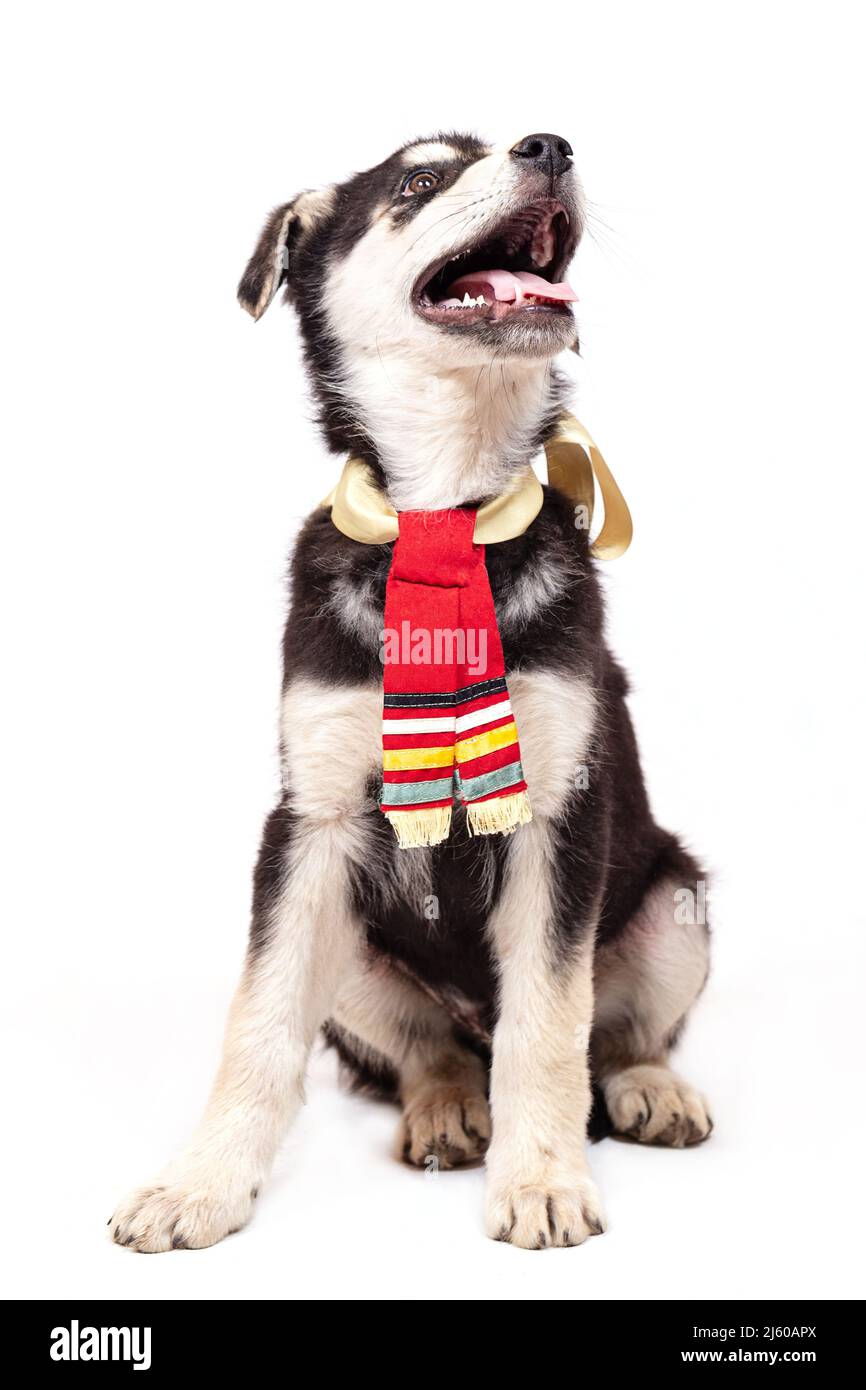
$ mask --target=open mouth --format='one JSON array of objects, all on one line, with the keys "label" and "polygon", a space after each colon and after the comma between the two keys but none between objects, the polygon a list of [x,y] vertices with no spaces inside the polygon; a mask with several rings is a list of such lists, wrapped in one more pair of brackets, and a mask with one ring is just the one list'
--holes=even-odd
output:
[{"label": "open mouth", "polygon": [[522,315],[572,315],[569,306],[577,297],[569,285],[557,279],[566,264],[570,238],[570,218],[564,206],[556,200],[546,199],[530,204],[503,220],[483,242],[476,243],[446,260],[440,260],[428,268],[416,284],[412,299],[417,312],[430,321],[464,326],[484,320],[496,322]]}]

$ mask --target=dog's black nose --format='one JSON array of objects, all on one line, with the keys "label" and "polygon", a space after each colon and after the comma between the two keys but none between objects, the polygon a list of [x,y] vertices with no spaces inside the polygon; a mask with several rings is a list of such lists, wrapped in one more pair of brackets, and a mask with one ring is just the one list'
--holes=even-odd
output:
[{"label": "dog's black nose", "polygon": [[535,133],[529,135],[515,145],[510,152],[512,156],[532,167],[555,176],[561,174],[570,167],[570,161],[573,151],[569,143],[562,137],[549,133]]}]

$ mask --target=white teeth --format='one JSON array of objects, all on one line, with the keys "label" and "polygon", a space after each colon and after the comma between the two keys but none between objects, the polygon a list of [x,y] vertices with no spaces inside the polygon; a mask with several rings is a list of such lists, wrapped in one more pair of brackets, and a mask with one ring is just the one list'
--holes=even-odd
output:
[{"label": "white teeth", "polygon": [[532,255],[535,265],[543,269],[552,261],[555,249],[555,238],[549,223],[536,232],[532,242]]},{"label": "white teeth", "polygon": [[484,295],[480,294],[476,301],[477,305],[485,305],[486,301]]},{"label": "white teeth", "polygon": [[463,307],[475,307],[475,300],[466,292],[462,301]]}]

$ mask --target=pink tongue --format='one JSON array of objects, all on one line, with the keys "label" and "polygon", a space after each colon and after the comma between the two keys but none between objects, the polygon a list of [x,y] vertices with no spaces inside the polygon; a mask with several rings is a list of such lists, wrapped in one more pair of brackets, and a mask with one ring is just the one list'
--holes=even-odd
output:
[{"label": "pink tongue", "polygon": [[459,297],[466,293],[475,298],[479,293],[486,294],[491,291],[496,301],[513,301],[519,305],[527,294],[548,300],[577,301],[577,296],[567,283],[552,284],[541,277],[527,272],[514,273],[503,270],[485,270],[470,273],[459,278],[448,287],[448,298]]}]

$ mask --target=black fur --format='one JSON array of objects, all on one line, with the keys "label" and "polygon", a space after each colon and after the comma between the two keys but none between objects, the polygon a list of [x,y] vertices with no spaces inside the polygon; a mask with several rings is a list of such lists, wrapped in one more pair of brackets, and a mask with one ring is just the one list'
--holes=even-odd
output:
[{"label": "black fur", "polygon": [[[576,786],[554,825],[556,907],[550,958],[563,964],[571,952],[589,949],[599,901],[598,944],[613,943],[632,919],[647,892],[665,876],[696,893],[701,871],[676,838],[656,826],[650,811],[628,708],[626,678],[605,643],[602,596],[585,529],[576,528],[572,506],[562,494],[546,487],[543,509],[523,536],[488,547],[486,559],[508,671],[549,670],[589,683],[599,704],[586,788]],[[371,776],[366,817],[371,852],[367,864],[353,869],[354,904],[373,950],[397,963],[444,1002],[477,1039],[489,1038],[496,1014],[496,973],[485,928],[500,891],[507,843],[502,837],[471,838],[458,808],[449,842],[423,854],[438,912],[431,920],[423,901],[395,900],[398,846],[377,805],[378,780]],[[409,172],[404,147],[387,160],[333,189],[320,215],[305,224],[289,218],[283,285],[299,315],[306,361],[319,405],[319,422],[331,449],[365,459],[381,483],[385,476],[356,409],[334,382],[341,355],[321,313],[321,288],[329,266],[348,254],[383,208],[396,223],[413,217],[428,196],[441,196],[467,165],[489,152],[476,137],[447,134],[429,137],[453,147],[453,158],[435,163],[440,180],[434,193],[405,199],[401,192]],[[305,676],[327,687],[382,686],[379,639],[392,546],[356,544],[334,528],[327,508],[317,510],[300,532],[291,566],[291,605],[284,635],[284,684]],[[267,822],[256,878],[252,950],[261,948],[294,826],[288,793]],[[238,290],[247,308],[259,302],[290,204],[273,212]],[[389,1093],[393,1078],[333,1025],[327,1036],[362,1085]],[[548,414],[539,422],[535,448],[551,437],[564,386],[554,371]],[[602,1133],[606,1114],[599,1095],[592,1125]],[[537,600],[523,610],[515,599],[528,585]],[[347,596],[354,612],[346,621]]]},{"label": "black fur", "polygon": [[395,1070],[388,1060],[362,1044],[348,1032],[330,1019],[323,1027],[324,1041],[335,1050],[341,1065],[341,1072],[350,1090],[381,1100],[395,1100],[398,1095],[399,1079]]},{"label": "black fur", "polygon": [[[557,491],[546,487],[543,509],[524,535],[488,548],[487,564],[508,670],[552,670],[589,681],[602,699],[595,744],[588,757],[589,786],[575,790],[556,825],[556,949],[563,953],[580,947],[580,932],[593,917],[593,903],[602,894],[598,942],[613,941],[629,922],[647,891],[666,874],[695,892],[700,870],[674,837],[658,827],[651,814],[626,701],[627,681],[604,641],[602,594],[584,530],[575,527],[572,505]],[[441,997],[455,990],[477,1009],[481,1030],[489,1036],[495,1015],[495,971],[484,928],[498,894],[506,843],[502,837],[470,838],[458,808],[450,840],[430,852],[430,890],[439,904],[435,921],[426,918],[424,901],[395,903],[382,887],[393,881],[398,848],[392,830],[376,807],[377,780],[369,788],[368,826],[374,851],[367,866],[354,873],[355,905],[373,949],[399,962]],[[284,634],[284,684],[302,675],[328,686],[381,685],[382,673],[375,616],[382,613],[392,547],[357,544],[334,528],[327,509],[318,509],[301,530],[292,562],[290,611]],[[257,873],[253,944],[260,944],[266,929],[266,909],[278,884],[279,867],[293,828],[287,799],[268,819]],[[524,622],[508,616],[507,600],[516,585],[541,572],[562,582],[559,594]],[[371,618],[370,637],[364,641],[353,624],[339,622],[341,583],[367,597]]]},{"label": "black fur", "polygon": [[[330,265],[346,257],[368,229],[374,214],[385,205],[395,224],[413,218],[431,198],[446,196],[451,185],[467,167],[490,152],[488,145],[470,133],[440,132],[407,143],[382,163],[335,186],[325,211],[304,231],[296,221],[290,221],[284,247],[278,245],[280,229],[292,203],[276,207],[267,220],[238,288],[238,298],[247,309],[254,309],[278,253],[284,263],[279,281],[300,319],[305,360],[318,404],[318,423],[329,446],[335,453],[351,453],[369,463],[380,482],[384,478],[373,442],[359,424],[359,417],[334,383],[334,365],[340,361],[340,346],[327,329],[321,313],[321,290]],[[435,161],[441,181],[433,192],[409,199],[400,193],[412,169],[406,165],[405,152],[414,146],[440,142],[454,150],[453,159]],[[582,228],[576,217],[562,252],[566,260],[572,256]],[[554,398],[549,419],[543,422],[544,432],[553,426],[556,414]],[[502,344],[491,338],[494,351]]]}]

